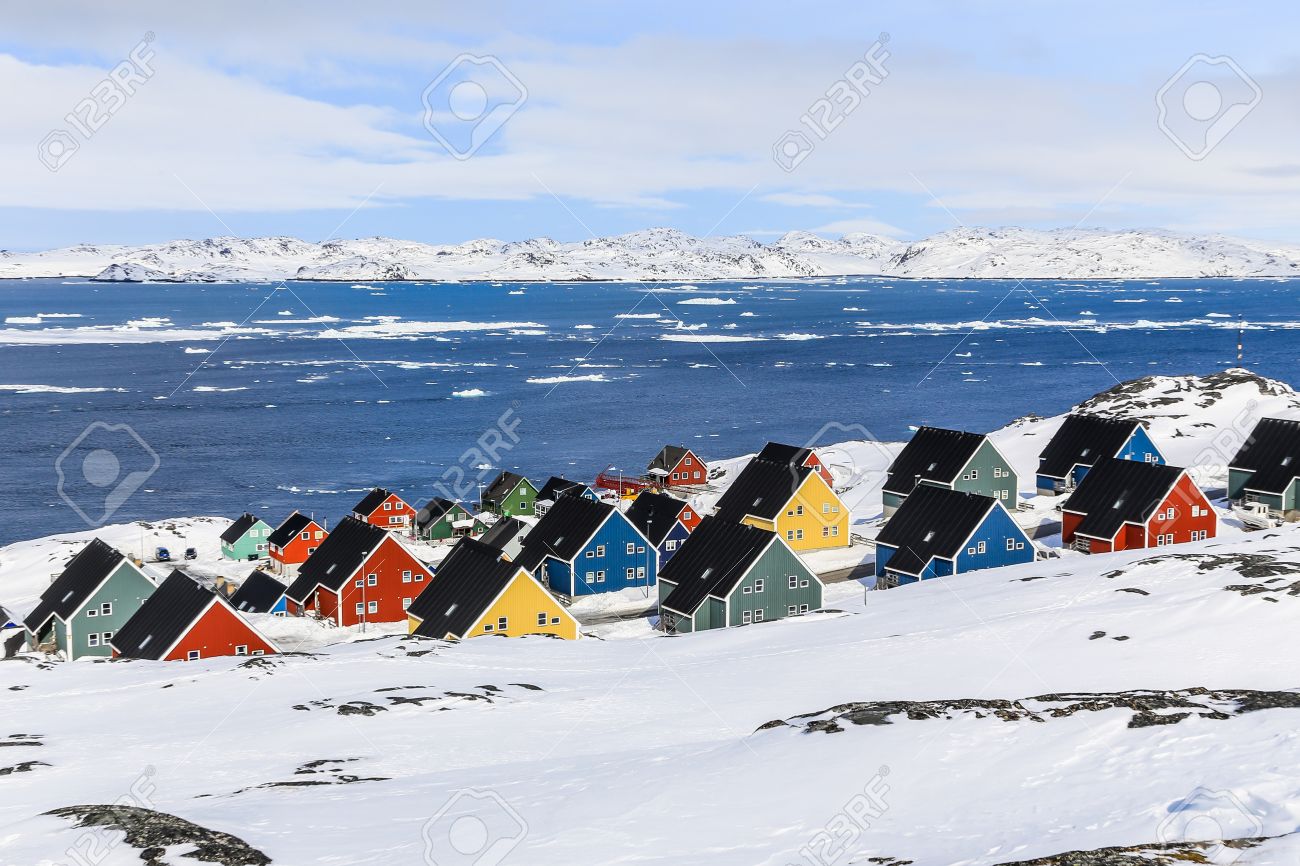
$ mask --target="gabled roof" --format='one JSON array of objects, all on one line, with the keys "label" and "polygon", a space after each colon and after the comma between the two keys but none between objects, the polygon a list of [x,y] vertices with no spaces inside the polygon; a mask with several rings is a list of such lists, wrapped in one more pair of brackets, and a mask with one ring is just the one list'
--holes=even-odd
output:
[{"label": "gabled roof", "polygon": [[562,495],[530,531],[524,541],[523,549],[516,561],[532,573],[548,555],[569,563],[616,509],[613,505],[588,499],[580,496]]},{"label": "gabled roof", "polygon": [[643,489],[625,513],[625,517],[656,547],[662,543],[677,522],[681,512],[688,503],[667,494]]},{"label": "gabled roof", "polygon": [[1263,418],[1257,424],[1230,464],[1232,468],[1247,470],[1254,473],[1246,484],[1247,489],[1260,492],[1282,494],[1300,473],[1300,421],[1272,418]]},{"label": "gabled roof", "polygon": [[408,614],[422,621],[413,633],[424,637],[443,638],[449,634],[462,638],[521,569],[521,565],[502,559],[500,550],[473,539],[462,538],[438,567],[435,577],[410,606]]},{"label": "gabled roof", "polygon": [[768,442],[758,454],[757,458],[790,465],[803,465],[814,453],[811,448],[774,442]]},{"label": "gabled roof", "polygon": [[62,572],[41,595],[38,605],[27,617],[24,622],[25,627],[34,633],[40,631],[53,615],[66,619],[72,615],[125,558],[123,554],[96,537],[90,542],[69,561]]},{"label": "gabled roof", "polygon": [[253,570],[230,598],[229,603],[237,611],[249,613],[265,613],[270,611],[279,601],[286,591],[286,586],[262,570]]},{"label": "gabled roof", "polygon": [[387,489],[376,487],[364,496],[353,509],[353,513],[368,517],[380,507],[393,493]]},{"label": "gabled roof", "polygon": [[922,426],[891,464],[883,490],[904,495],[910,494],[920,478],[941,483],[951,483],[987,437],[981,434]]},{"label": "gabled roof", "polygon": [[1038,475],[1064,480],[1077,465],[1090,466],[1103,457],[1115,457],[1138,428],[1142,426],[1139,421],[1086,414],[1070,414],[1040,454]]},{"label": "gabled roof", "polygon": [[705,518],[661,570],[658,578],[673,583],[675,587],[663,602],[663,606],[682,614],[691,615],[708,596],[724,599],[776,538],[774,533],[745,524],[729,522],[715,516]]},{"label": "gabled roof", "polygon": [[498,519],[479,540],[482,543],[501,551],[509,542],[522,534],[526,534],[529,529],[528,524],[512,517]]},{"label": "gabled roof", "polygon": [[316,550],[301,566],[297,577],[286,592],[287,597],[297,603],[305,602],[318,585],[336,592],[382,542],[391,536],[385,529],[348,516],[341,521]]},{"label": "gabled roof", "polygon": [[310,525],[314,522],[312,518],[299,512],[295,511],[272,532],[268,539],[269,543],[280,548],[285,547]]},{"label": "gabled roof", "polygon": [[113,636],[111,646],[124,657],[160,660],[178,639],[183,635],[217,598],[215,594],[197,583],[181,569],[175,569]]},{"label": "gabled roof", "polygon": [[768,520],[775,519],[794,495],[805,480],[814,470],[808,467],[756,458],[750,461],[716,504],[714,514],[730,522],[738,522],[749,515]]},{"label": "gabled roof", "polygon": [[965,542],[997,505],[997,501],[991,497],[928,485],[920,485],[908,497],[883,527],[877,538],[877,543],[898,549],[885,564],[887,569],[919,576],[934,557],[954,559]]},{"label": "gabled roof", "polygon": [[241,538],[259,522],[259,518],[246,511],[220,534],[220,540],[228,544],[233,544]]},{"label": "gabled roof", "polygon": [[647,471],[652,472],[656,470],[669,474],[691,450],[683,446],[665,445],[647,466]]},{"label": "gabled roof", "polygon": [[557,501],[560,496],[570,494],[579,495],[588,486],[580,482],[571,480],[553,475],[539,491],[537,497],[537,501]]},{"label": "gabled roof", "polygon": [[22,620],[16,615],[3,606],[0,606],[0,628],[10,624],[17,626],[22,626]]},{"label": "gabled roof", "polygon": [[422,529],[430,524],[435,523],[449,511],[458,507],[456,503],[441,497],[433,497],[420,508],[416,514],[415,521],[418,528]]},{"label": "gabled roof", "polygon": [[1125,523],[1145,524],[1160,503],[1165,499],[1184,470],[1178,467],[1126,460],[1109,458],[1096,462],[1063,505],[1063,510],[1083,514],[1083,519],[1075,529],[1078,534],[1105,540],[1111,540]]},{"label": "gabled roof", "polygon": [[498,501],[511,493],[518,485],[527,480],[523,475],[508,471],[502,471],[486,489],[481,497],[483,501]]}]

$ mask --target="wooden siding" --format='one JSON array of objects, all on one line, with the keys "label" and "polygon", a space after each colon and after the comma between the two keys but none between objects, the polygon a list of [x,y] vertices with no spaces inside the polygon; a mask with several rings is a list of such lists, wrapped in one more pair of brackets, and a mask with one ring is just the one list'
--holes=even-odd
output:
[{"label": "wooden siding", "polygon": [[[538,634],[548,634],[571,640],[579,637],[578,623],[559,602],[525,571],[521,568],[502,594],[470,629],[466,637],[494,634],[504,634],[510,637]],[[504,617],[507,623],[507,629],[500,629],[500,620]],[[546,624],[539,624],[539,616],[545,614]],[[484,625],[494,626],[490,632],[485,630]]]},{"label": "wooden siding", "polygon": [[[70,639],[66,634],[59,646],[70,660],[85,657],[111,657],[111,648],[101,639],[97,647],[89,646],[89,634],[115,633],[143,604],[157,587],[128,560],[123,560],[109,577],[70,619]],[[94,616],[87,616],[92,608],[99,611],[104,603],[112,603],[112,613],[108,615],[98,613]]]},{"label": "wooden siding", "polygon": [[[789,607],[794,605],[797,614],[804,604],[810,612],[821,607],[823,586],[816,576],[790,548],[776,539],[758,559],[729,596],[727,608],[727,625],[736,626],[747,624],[745,614],[759,610],[763,611],[762,621],[781,619],[789,615]],[[763,583],[762,592],[754,592],[760,579]],[[792,589],[789,584],[791,576],[795,578],[796,586]]]},{"label": "wooden siding", "polygon": [[259,650],[266,656],[276,652],[275,647],[261,637],[240,617],[224,605],[217,603],[210,606],[203,616],[185,633],[177,644],[163,660],[170,661],[187,660],[191,651],[200,652],[200,658],[207,658],[236,655],[236,648],[241,645],[247,647],[247,655]]}]

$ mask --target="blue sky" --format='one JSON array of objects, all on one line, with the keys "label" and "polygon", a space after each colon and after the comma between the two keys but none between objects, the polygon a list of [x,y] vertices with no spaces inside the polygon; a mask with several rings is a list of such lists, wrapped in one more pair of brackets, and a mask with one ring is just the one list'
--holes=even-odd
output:
[{"label": "blue sky", "polygon": [[[195,5],[144,2],[127,7],[90,4],[8,11],[0,43],[0,76],[8,110],[0,144],[0,248],[28,250],[85,242],[139,243],[228,233],[323,238],[386,235],[433,242],[546,235],[568,241],[662,225],[698,234],[749,234],[764,241],[792,229],[836,235],[856,230],[914,239],[961,225],[1136,227],[1233,234],[1289,241],[1297,227],[1297,18],[1294,5],[1206,3],[821,3],[804,9],[788,3],[535,4],[321,3],[309,7],[250,3]],[[869,51],[886,73],[829,132],[808,119]],[[425,124],[452,140],[479,127],[447,113],[448,99],[482,95],[504,120],[468,159],[455,159]],[[125,100],[103,95],[101,81],[136,50],[149,69]],[[815,147],[789,172],[773,160],[772,146],[792,129]],[[66,119],[90,98],[96,130]],[[425,89],[438,80],[435,112],[426,119]],[[456,64],[460,55],[492,59],[498,66]],[[1166,128],[1158,122],[1157,93],[1166,89]],[[1221,104],[1194,118],[1209,91]],[[1231,58],[1231,63],[1191,63],[1196,55]],[[1209,128],[1227,132],[1205,149]]]}]

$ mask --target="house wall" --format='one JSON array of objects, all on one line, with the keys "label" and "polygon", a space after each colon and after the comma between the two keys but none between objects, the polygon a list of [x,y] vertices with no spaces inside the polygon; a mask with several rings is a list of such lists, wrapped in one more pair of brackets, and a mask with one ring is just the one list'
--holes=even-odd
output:
[{"label": "house wall", "polygon": [[265,559],[269,556],[269,545],[267,539],[273,530],[268,524],[259,520],[242,536],[231,545],[222,540],[220,547],[223,557],[234,560]]},{"label": "house wall", "polygon": [[[493,634],[504,634],[511,637],[538,634],[550,634],[566,639],[577,639],[579,634],[577,621],[545,589],[521,569],[502,595],[470,629],[465,637]],[[502,617],[506,618],[507,628],[502,630],[499,623]],[[544,614],[547,622],[543,625],[538,622],[539,614]],[[484,625],[493,625],[492,632],[485,631]]]},{"label": "house wall", "polygon": [[899,574],[897,579],[899,586],[915,583],[935,578],[948,576],[953,573],[953,563],[948,560],[936,558],[929,562],[919,578],[911,575]]},{"label": "house wall", "polygon": [[[803,605],[808,605],[809,611],[822,607],[822,584],[795,553],[777,540],[760,557],[730,595],[727,608],[727,625],[736,626],[744,624],[744,613],[763,610],[763,621],[784,618],[789,615],[789,608],[792,604],[797,610]],[[763,592],[754,592],[758,579],[763,581]],[[791,590],[789,584],[789,577],[797,578],[797,586]]]},{"label": "house wall", "polygon": [[[680,548],[685,539],[689,537],[691,531],[678,521],[672,528],[659,547],[659,566],[663,567]],[[669,542],[674,542],[671,550]]]},{"label": "house wall", "polygon": [[849,511],[820,476],[811,472],[804,480],[785,509],[775,517],[775,531],[794,550],[815,550],[850,546]]},{"label": "house wall", "polygon": [[1046,495],[1054,495],[1063,492],[1064,488],[1064,481],[1043,475],[1036,475],[1036,489],[1039,494]]},{"label": "house wall", "polygon": [[424,528],[420,533],[421,537],[430,540],[443,540],[451,538],[453,534],[453,522],[470,518],[471,513],[458,506],[448,510],[445,514],[432,524]]},{"label": "house wall", "polygon": [[491,511],[503,517],[518,516],[534,516],[537,489],[525,478],[511,491],[498,502],[491,503]]},{"label": "house wall", "polygon": [[570,596],[574,595],[573,582],[573,571],[570,565],[559,560],[547,558],[539,567],[537,577],[554,592]]},{"label": "house wall", "polygon": [[[70,660],[85,657],[111,657],[111,648],[101,639],[99,647],[89,647],[89,634],[116,633],[156,589],[155,585],[128,560],[123,560],[98,590],[90,596],[80,610],[70,618],[68,633],[64,634],[59,646]],[[98,611],[105,602],[112,604],[112,614],[88,616],[88,611],[93,608]]]},{"label": "house wall", "polygon": [[[1004,508],[996,506],[986,517],[963,549],[958,552],[956,559],[956,573],[1026,563],[1034,561],[1035,552],[1033,544]],[[982,541],[985,546],[985,553],[979,553],[979,545]],[[1015,547],[1011,550],[1007,549],[1008,539]]]},{"label": "house wall", "polygon": [[1015,508],[1017,504],[1018,479],[1011,467],[1001,456],[991,442],[986,439],[978,448],[967,465],[953,482],[953,490],[976,493],[997,499],[1009,508]]},{"label": "house wall", "polygon": [[669,487],[691,485],[703,485],[707,480],[707,465],[692,453],[688,452],[670,472],[664,479],[664,485]]},{"label": "house wall", "polygon": [[[408,527],[413,523],[417,510],[403,501],[395,494],[391,494],[373,513],[359,517],[366,522],[387,529],[399,529],[403,527]],[[389,506],[388,510],[384,509],[385,504]]]},{"label": "house wall", "polygon": [[[1158,536],[1172,534],[1175,544],[1191,541],[1193,532],[1205,531],[1208,539],[1217,535],[1217,517],[1206,496],[1192,481],[1188,475],[1183,474],[1147,524],[1145,536],[1146,546],[1156,546]],[[1159,515],[1167,512],[1173,508],[1173,520],[1163,519]],[[1193,506],[1200,506],[1201,516],[1192,517]]]},{"label": "house wall", "polygon": [[658,605],[662,608],[663,603],[675,588],[677,584],[673,582],[664,580],[659,580],[657,584],[657,591]]},{"label": "house wall", "polygon": [[882,491],[883,518],[887,519],[893,515],[901,505],[906,497],[900,494],[887,491]]},{"label": "house wall", "polygon": [[264,640],[240,617],[224,605],[218,603],[211,606],[206,612],[190,629],[163,660],[168,661],[188,660],[189,651],[198,651],[201,658],[208,658],[235,655],[236,645],[247,645],[249,656],[259,649],[264,654],[272,654],[277,651],[270,643]]},{"label": "house wall", "polygon": [[1167,462],[1154,443],[1145,429],[1139,426],[1116,456],[1117,458],[1163,465]]},{"label": "house wall", "polygon": [[[575,558],[573,586],[570,595],[576,596],[617,591],[631,587],[653,587],[656,581],[658,564],[658,551],[644,539],[620,512],[614,512]],[[644,576],[628,580],[627,568],[644,569]],[[635,550],[632,554],[627,553],[627,544],[632,544]],[[599,580],[599,571],[605,571],[605,580]],[[604,556],[596,555],[603,545]]]},{"label": "house wall", "polygon": [[1245,493],[1244,488],[1249,480],[1254,474],[1252,471],[1230,467],[1228,471],[1228,495],[1230,499],[1237,500],[1242,499]]},{"label": "house wall", "polygon": [[677,519],[684,525],[689,532],[694,531],[702,520],[701,516],[693,506],[686,505],[679,514]]},{"label": "house wall", "polygon": [[298,565],[305,562],[310,553],[322,544],[328,533],[313,521],[302,531],[310,533],[310,538],[305,541],[302,537],[302,532],[298,533],[285,547],[269,551],[270,558],[281,565]]},{"label": "house wall", "polygon": [[[332,593],[321,592],[322,606],[321,615],[335,620],[338,624],[346,626],[366,622],[400,622],[408,620],[402,599],[414,600],[430,581],[430,569],[410,554],[392,537],[387,537],[340,590],[341,599],[336,610],[325,610],[326,605],[333,608]],[[376,586],[366,586],[367,575],[373,573],[377,576]],[[403,581],[402,573],[407,570],[412,572],[410,581]],[[372,613],[369,609],[370,602],[376,602],[376,611]],[[356,604],[362,604],[364,613],[357,613]],[[355,586],[358,580],[362,582],[362,587]]]}]

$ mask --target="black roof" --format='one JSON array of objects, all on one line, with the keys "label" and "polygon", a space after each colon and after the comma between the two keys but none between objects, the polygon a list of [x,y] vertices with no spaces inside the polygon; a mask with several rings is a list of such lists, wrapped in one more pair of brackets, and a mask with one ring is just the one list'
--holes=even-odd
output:
[{"label": "black roof", "polygon": [[442,639],[449,634],[462,638],[522,567],[502,558],[499,550],[474,539],[462,538],[438,567],[435,577],[413,602],[407,613],[422,620],[413,634]]},{"label": "black roof", "polygon": [[479,540],[485,544],[499,550],[503,549],[507,543],[521,534],[526,534],[529,529],[528,525],[522,521],[512,517],[498,519]]},{"label": "black roof", "polygon": [[27,629],[37,633],[54,614],[65,619],[77,610],[85,600],[124,559],[124,555],[97,537],[90,542],[69,561],[62,572],[41,595],[38,605],[25,619],[24,624]]},{"label": "black roof", "polygon": [[299,512],[295,511],[272,532],[268,539],[270,544],[283,549],[308,526],[314,522],[312,518]]},{"label": "black roof", "polygon": [[1099,458],[1116,456],[1137,428],[1141,426],[1140,421],[1087,414],[1069,414],[1040,455],[1038,474],[1062,480],[1078,465],[1091,467]]},{"label": "black roof", "polygon": [[715,516],[704,519],[660,571],[659,579],[674,583],[675,587],[663,602],[663,606],[684,614],[692,614],[708,595],[723,599],[729,594],[776,537],[774,533],[745,524],[729,522]]},{"label": "black roof", "polygon": [[911,493],[919,478],[942,483],[951,483],[987,437],[981,434],[922,426],[891,464],[883,489],[890,492],[906,495]]},{"label": "black roof", "polygon": [[656,547],[662,543],[672,529],[679,515],[688,503],[667,494],[643,489],[625,513],[625,517]]},{"label": "black roof", "polygon": [[238,612],[265,613],[270,611],[285,593],[287,586],[265,572],[260,570],[253,570],[230,598],[229,603]]},{"label": "black roof", "polygon": [[245,512],[220,534],[220,539],[228,544],[233,544],[241,538],[258,522],[259,518],[247,512]]},{"label": "black roof", "polygon": [[524,541],[523,548],[517,561],[532,573],[548,555],[564,561],[571,561],[616,508],[612,504],[594,501],[580,496],[562,495],[530,531]]},{"label": "black roof", "polygon": [[1125,522],[1145,523],[1164,499],[1184,470],[1176,467],[1107,457],[1093,466],[1062,506],[1063,510],[1084,514],[1083,518],[1076,528],[1077,533],[1100,539],[1112,539]]},{"label": "black roof", "polygon": [[790,465],[802,465],[814,453],[811,448],[774,442],[768,442],[758,454],[757,458]]},{"label": "black roof", "polygon": [[175,569],[115,634],[111,640],[112,647],[124,657],[160,660],[178,638],[182,636],[217,597],[215,593],[201,586],[180,569]]},{"label": "black roof", "polygon": [[1300,421],[1274,418],[1263,418],[1257,424],[1230,464],[1233,468],[1247,470],[1254,473],[1246,483],[1248,489],[1260,492],[1282,494],[1300,473]]},{"label": "black roof", "polygon": [[418,510],[415,519],[417,527],[422,529],[428,525],[436,522],[452,509],[458,507],[456,503],[443,497],[433,497]]},{"label": "black roof", "polygon": [[297,603],[304,603],[319,585],[336,592],[365,560],[390,535],[385,529],[351,517],[345,517],[300,567],[298,576],[286,591],[287,597]]},{"label": "black roof", "polygon": [[522,482],[526,481],[525,477],[517,473],[503,470],[485,490],[481,497],[482,501],[499,501],[508,495]]},{"label": "black roof", "polygon": [[888,569],[919,576],[934,556],[951,559],[959,553],[962,545],[978,527],[998,502],[992,497],[952,490],[931,485],[919,485],[883,527],[876,542],[898,549],[885,565]]},{"label": "black roof", "polygon": [[813,472],[812,468],[756,458],[750,461],[716,504],[714,514],[730,522],[738,522],[749,515],[768,520],[774,519],[794,495],[807,476]]},{"label": "black roof", "polygon": [[393,494],[387,489],[376,487],[368,493],[354,506],[353,513],[368,516],[380,507]]},{"label": "black roof", "polygon": [[571,480],[553,475],[539,491],[537,497],[537,501],[556,501],[560,496],[568,494],[579,494],[588,486],[580,482]]},{"label": "black roof", "polygon": [[647,471],[658,469],[664,472],[671,472],[687,454],[691,450],[683,446],[667,445],[661,449],[647,466]]}]

